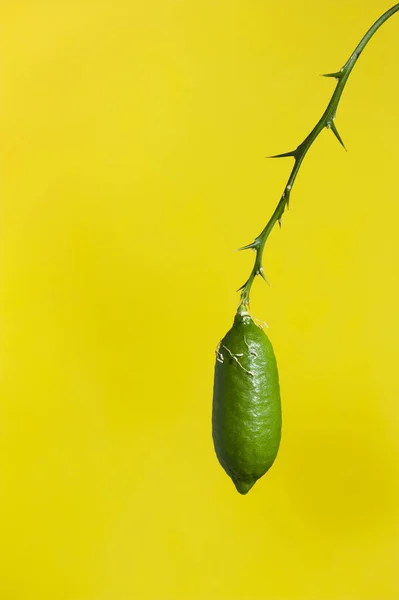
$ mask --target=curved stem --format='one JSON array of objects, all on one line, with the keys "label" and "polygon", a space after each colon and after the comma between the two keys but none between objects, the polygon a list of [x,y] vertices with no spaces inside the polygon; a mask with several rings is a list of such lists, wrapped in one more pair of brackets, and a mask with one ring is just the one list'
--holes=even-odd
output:
[{"label": "curved stem", "polygon": [[249,304],[251,287],[256,276],[260,275],[267,281],[263,271],[262,260],[265,244],[272,229],[277,221],[281,226],[281,218],[286,208],[289,204],[290,193],[303,160],[310,147],[324,128],[331,129],[341,144],[345,148],[334,121],[338,105],[343,91],[349,76],[362,51],[370,39],[383,23],[399,10],[399,2],[387,11],[374,23],[361,40],[343,67],[337,72],[324,75],[335,78],[337,83],[331,98],[323,114],[312,130],[304,140],[295,150],[271,157],[272,158],[293,157],[295,161],[287,183],[279,202],[269,221],[265,227],[252,243],[239,250],[252,249],[256,251],[256,255],[253,268],[247,281],[241,288],[241,305],[247,306]]}]

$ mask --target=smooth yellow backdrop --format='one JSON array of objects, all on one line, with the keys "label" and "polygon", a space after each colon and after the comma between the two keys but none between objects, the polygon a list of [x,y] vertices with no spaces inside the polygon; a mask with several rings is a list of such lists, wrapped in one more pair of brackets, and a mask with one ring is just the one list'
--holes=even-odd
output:
[{"label": "smooth yellow backdrop", "polygon": [[233,252],[256,236],[274,210],[291,167],[290,159],[268,162],[264,156],[293,149],[313,127],[332,93],[334,82],[318,74],[339,69],[372,22],[390,6],[379,0],[272,2],[268,0],[15,0],[1,3],[3,74],[1,109],[2,184],[1,221],[0,600],[122,600],[192,598],[204,600],[396,600],[399,596],[399,502],[398,261],[399,15],[384,25],[368,46],[350,78],[336,119],[349,153],[326,130],[313,146],[300,172],[281,231],[274,230],[265,253],[265,270],[272,288],[255,281],[252,306],[254,314],[268,323],[280,370],[284,423],[281,450],[273,468],[246,497],[239,496],[214,456],[210,420],[215,345],[230,326],[239,300],[235,291],[248,276],[254,255]]}]

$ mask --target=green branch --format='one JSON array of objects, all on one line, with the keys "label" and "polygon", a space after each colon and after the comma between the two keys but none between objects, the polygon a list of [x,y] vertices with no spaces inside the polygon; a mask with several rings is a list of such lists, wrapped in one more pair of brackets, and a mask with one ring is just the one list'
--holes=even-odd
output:
[{"label": "green branch", "polygon": [[269,221],[263,230],[252,243],[239,249],[242,250],[251,249],[256,251],[256,255],[253,268],[247,282],[240,288],[241,294],[241,305],[248,306],[250,299],[250,291],[255,277],[259,275],[267,281],[263,271],[262,260],[265,244],[272,229],[278,221],[281,226],[281,219],[286,207],[288,208],[291,191],[302,162],[310,147],[324,128],[331,129],[341,144],[345,148],[344,144],[339,134],[334,121],[338,105],[343,91],[349,76],[362,51],[370,39],[383,23],[399,10],[399,4],[396,4],[381,16],[366,33],[346,63],[338,72],[327,74],[323,76],[335,78],[337,82],[334,92],[323,114],[310,133],[295,150],[271,157],[274,158],[293,157],[295,161],[289,178],[279,202]]}]

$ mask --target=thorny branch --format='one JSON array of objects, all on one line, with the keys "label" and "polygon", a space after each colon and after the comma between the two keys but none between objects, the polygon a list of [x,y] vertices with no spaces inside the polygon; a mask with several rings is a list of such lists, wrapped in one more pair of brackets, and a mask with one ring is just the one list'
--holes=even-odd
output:
[{"label": "thorny branch", "polygon": [[310,133],[295,150],[270,157],[273,158],[293,157],[295,162],[290,175],[279,202],[269,221],[265,227],[252,243],[240,248],[240,250],[252,249],[256,251],[256,255],[253,268],[247,281],[239,290],[241,294],[241,305],[248,306],[250,299],[250,291],[255,278],[258,274],[267,282],[263,269],[262,260],[265,244],[268,237],[277,221],[281,225],[281,219],[286,207],[288,208],[291,191],[302,162],[310,147],[324,128],[330,129],[344,148],[344,144],[334,122],[338,105],[346,83],[351,72],[361,53],[368,42],[381,25],[399,10],[399,2],[383,14],[372,26],[363,37],[346,63],[338,72],[330,73],[323,76],[337,79],[337,83],[332,96],[323,114]]}]

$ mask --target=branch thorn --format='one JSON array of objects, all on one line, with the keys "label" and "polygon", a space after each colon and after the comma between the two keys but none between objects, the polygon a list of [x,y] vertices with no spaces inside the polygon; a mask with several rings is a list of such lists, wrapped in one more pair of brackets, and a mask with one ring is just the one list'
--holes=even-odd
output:
[{"label": "branch thorn", "polygon": [[343,141],[338,131],[334,122],[335,121],[332,121],[327,125],[329,129],[330,128],[344,149],[347,151],[347,150]]},{"label": "branch thorn", "polygon": [[257,272],[264,280],[270,288],[270,283],[266,277],[263,270],[263,267],[260,267]]},{"label": "branch thorn", "polygon": [[296,158],[296,151],[290,151],[288,152],[279,154],[266,157],[267,158],[277,158],[292,157]]},{"label": "branch thorn", "polygon": [[255,241],[251,243],[242,247],[239,248],[235,251],[241,251],[249,249],[255,250],[256,249],[258,245],[256,241]]},{"label": "branch thorn", "polygon": [[321,76],[325,77],[332,78],[340,79],[342,75],[342,72],[340,71],[338,72],[329,73],[325,74],[321,74]]}]

